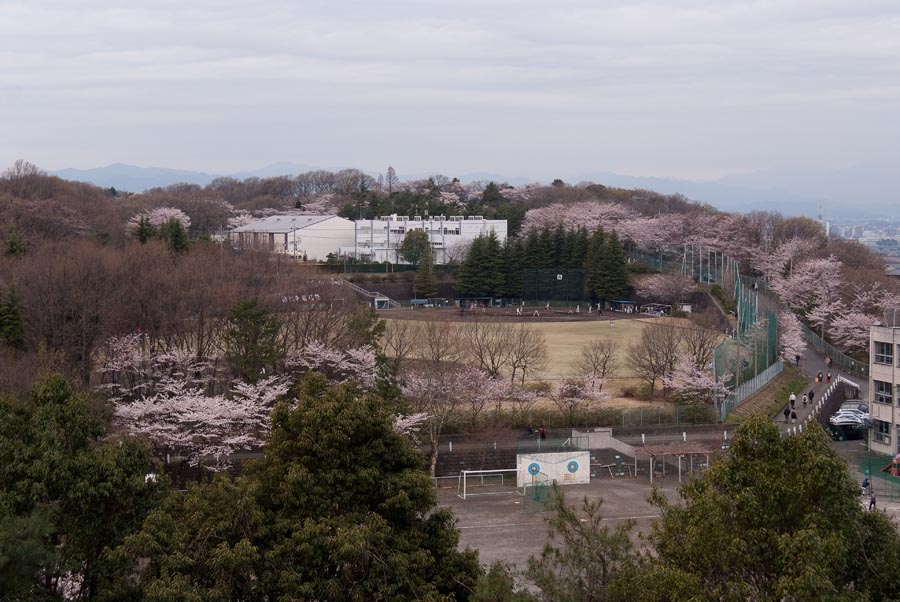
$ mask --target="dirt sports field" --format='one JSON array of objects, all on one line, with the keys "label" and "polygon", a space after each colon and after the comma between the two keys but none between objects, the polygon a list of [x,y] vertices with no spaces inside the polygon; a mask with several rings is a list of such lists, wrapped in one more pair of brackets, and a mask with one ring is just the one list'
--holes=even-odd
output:
[{"label": "dirt sports field", "polygon": [[555,380],[572,373],[572,366],[579,356],[584,345],[599,339],[609,339],[615,342],[619,350],[619,368],[604,390],[615,396],[603,404],[609,407],[629,407],[646,403],[623,398],[619,394],[623,386],[639,384],[628,367],[624,352],[629,345],[637,341],[644,326],[655,318],[637,314],[626,314],[618,312],[606,312],[601,317],[595,313],[587,314],[583,307],[581,312],[568,314],[569,308],[556,308],[548,311],[544,308],[537,308],[539,315],[534,315],[535,308],[527,307],[523,315],[517,316],[514,308],[488,308],[484,310],[466,311],[463,315],[458,308],[426,308],[389,310],[380,312],[380,317],[389,320],[446,321],[454,323],[460,328],[476,320],[507,323],[523,323],[544,333],[548,351],[548,364],[535,378],[545,380]]},{"label": "dirt sports field", "polygon": [[[453,510],[457,518],[460,532],[460,549],[470,547],[478,550],[481,562],[487,566],[499,560],[524,569],[530,556],[539,555],[547,539],[546,512],[534,512],[534,508],[526,508],[523,497],[513,492],[496,495],[473,496],[463,500],[458,497],[455,481],[438,490],[439,504]],[[629,518],[635,521],[635,543],[639,545],[638,534],[649,534],[652,521],[659,515],[658,510],[646,501],[652,489],[645,475],[637,478],[593,479],[590,484],[561,487],[568,503],[579,507],[583,497],[604,499],[602,514],[611,529]],[[672,502],[678,502],[677,479],[673,477],[656,479],[655,483]]]}]

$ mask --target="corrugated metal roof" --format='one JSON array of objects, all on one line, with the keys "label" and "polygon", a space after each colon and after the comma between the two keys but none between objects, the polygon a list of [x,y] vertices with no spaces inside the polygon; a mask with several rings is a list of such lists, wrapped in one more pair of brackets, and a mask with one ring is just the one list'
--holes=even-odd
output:
[{"label": "corrugated metal roof", "polygon": [[332,218],[343,219],[333,215],[275,215],[257,220],[249,224],[234,229],[234,232],[250,232],[283,233],[292,232],[295,228],[299,230],[309,226]]}]

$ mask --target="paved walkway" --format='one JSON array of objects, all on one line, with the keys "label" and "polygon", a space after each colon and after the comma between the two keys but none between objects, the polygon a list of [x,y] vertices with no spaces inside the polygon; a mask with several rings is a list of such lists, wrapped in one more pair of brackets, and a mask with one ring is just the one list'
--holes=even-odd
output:
[{"label": "paved walkway", "polygon": [[[807,377],[807,384],[802,390],[794,391],[797,399],[795,406],[797,416],[796,425],[789,420],[785,425],[783,411],[776,417],[776,421],[781,427],[783,431],[801,424],[812,413],[815,404],[821,399],[831,384],[825,382],[815,383],[815,378],[820,369],[826,376],[828,371],[824,357],[816,351],[814,347],[808,345],[801,362],[802,373]],[[832,383],[841,375],[859,385],[861,399],[866,399],[868,381],[854,375],[839,372],[836,368],[832,368]],[[808,394],[812,390],[814,394],[814,403],[809,404],[803,409],[802,398],[803,394]]]}]

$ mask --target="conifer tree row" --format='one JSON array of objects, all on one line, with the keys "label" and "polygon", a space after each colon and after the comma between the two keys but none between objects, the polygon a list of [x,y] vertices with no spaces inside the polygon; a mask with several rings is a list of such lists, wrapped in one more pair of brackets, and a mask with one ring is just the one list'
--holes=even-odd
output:
[{"label": "conifer tree row", "polygon": [[601,227],[591,234],[586,228],[567,229],[560,224],[555,227],[529,231],[525,236],[508,239],[503,245],[493,232],[474,240],[460,268],[457,287],[462,295],[474,297],[484,296],[514,298],[522,297],[523,274],[528,270],[554,269],[565,270],[585,270],[586,280],[585,300],[609,300],[625,298],[630,293],[623,246],[615,231],[607,234]]}]

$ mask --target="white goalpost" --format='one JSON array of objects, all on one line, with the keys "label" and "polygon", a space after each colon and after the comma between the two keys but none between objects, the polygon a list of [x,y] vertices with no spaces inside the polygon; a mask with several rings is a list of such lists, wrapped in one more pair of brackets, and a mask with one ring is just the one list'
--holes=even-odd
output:
[{"label": "white goalpost", "polygon": [[[464,500],[471,496],[504,494],[517,492],[518,468],[509,469],[477,470],[462,470],[458,477],[458,487],[457,496]],[[513,478],[508,477],[512,474]]]}]

